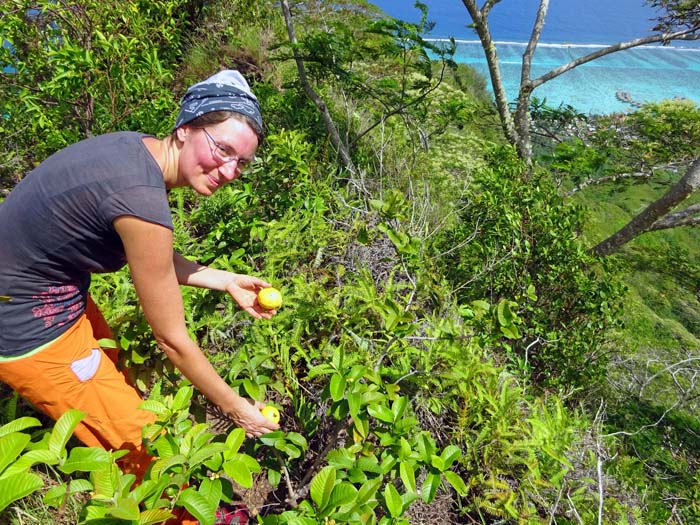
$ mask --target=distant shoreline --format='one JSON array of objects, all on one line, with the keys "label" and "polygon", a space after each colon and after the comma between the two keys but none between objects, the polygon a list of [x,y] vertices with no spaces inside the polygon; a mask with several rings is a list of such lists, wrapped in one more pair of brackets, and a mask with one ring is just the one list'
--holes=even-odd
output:
[{"label": "distant shoreline", "polygon": [[[532,94],[552,107],[557,107],[561,104],[569,105],[585,115],[607,115],[632,111],[646,103],[672,99],[684,99],[700,104],[700,49],[680,48],[656,45],[647,45],[616,52],[573,69],[537,87]],[[536,54],[532,64],[533,78],[593,51],[608,46],[593,44],[562,44],[544,43]],[[516,100],[520,85],[522,57],[526,42],[496,41],[502,80],[509,101]],[[458,63],[468,64],[487,78],[487,89],[492,92],[492,87],[488,81],[489,71],[479,40],[455,40],[457,44],[454,60]],[[450,41],[444,38],[430,40],[435,43]]]},{"label": "distant shoreline", "polygon": [[[537,47],[566,48],[594,48],[598,49],[608,47],[615,44],[602,44],[590,43],[586,44],[568,43],[562,43],[540,42]],[[655,44],[646,44],[627,49],[647,49],[660,50],[679,51],[700,52],[700,47],[691,47],[674,45],[662,45],[657,43]],[[498,41],[493,42],[498,45],[513,45],[525,47],[529,44],[527,42],[503,40]],[[458,44],[481,45],[480,40],[453,39]],[[451,38],[441,37],[432,37],[425,40],[432,42],[449,42]],[[697,44],[700,46],[700,40]]]}]

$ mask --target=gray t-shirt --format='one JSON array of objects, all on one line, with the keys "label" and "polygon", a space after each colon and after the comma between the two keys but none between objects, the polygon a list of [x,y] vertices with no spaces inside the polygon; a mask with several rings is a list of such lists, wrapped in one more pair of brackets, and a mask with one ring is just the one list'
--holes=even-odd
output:
[{"label": "gray t-shirt", "polygon": [[0,356],[18,356],[56,338],[70,327],[84,311],[91,274],[116,271],[126,264],[124,247],[112,223],[118,216],[129,215],[172,229],[172,221],[162,172],[142,141],[146,135],[130,132],[119,132],[88,139],[72,145],[52,155],[23,179],[0,206],[0,296],[8,296],[0,301]]}]

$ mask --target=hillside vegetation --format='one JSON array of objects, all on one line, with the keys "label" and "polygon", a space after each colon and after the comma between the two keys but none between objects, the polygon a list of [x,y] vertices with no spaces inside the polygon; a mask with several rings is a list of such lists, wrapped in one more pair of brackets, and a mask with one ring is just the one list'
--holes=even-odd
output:
[{"label": "hillside vegetation", "polygon": [[588,250],[623,224],[680,175],[668,166],[651,179],[594,184],[568,195],[588,178],[636,171],[640,157],[649,167],[697,157],[699,111],[693,104],[668,102],[624,117],[598,119],[584,137],[568,132],[539,145],[534,166],[526,164],[506,142],[483,77],[451,61],[451,50],[424,40],[424,26],[384,18],[367,2],[205,2],[177,0],[66,3],[0,0],[0,33],[12,46],[2,48],[0,86],[0,189],[6,191],[51,152],[93,134],[129,128],[162,136],[170,132],[185,88],[224,67],[241,70],[261,102],[267,133],[252,170],[208,199],[176,190],[171,195],[177,249],[187,257],[218,268],[258,275],[281,289],[286,302],[272,321],[254,321],[218,293],[183,287],[188,327],[222,375],[239,393],[275,404],[282,414],[282,430],[251,441],[207,405],[157,349],[126,272],[95,276],[91,290],[117,335],[123,361],[160,419],[143,436],[157,460],[140,486],[115,466],[119,453],[84,448],[70,436],[81,415],[70,412],[54,425],[4,387],[0,413],[0,523],[161,524],[175,507],[184,507],[206,525],[220,501],[244,502],[264,524],[551,524],[700,524],[700,453],[697,372],[700,359],[700,318],[697,231],[688,227],[642,235],[613,257],[596,257]]}]

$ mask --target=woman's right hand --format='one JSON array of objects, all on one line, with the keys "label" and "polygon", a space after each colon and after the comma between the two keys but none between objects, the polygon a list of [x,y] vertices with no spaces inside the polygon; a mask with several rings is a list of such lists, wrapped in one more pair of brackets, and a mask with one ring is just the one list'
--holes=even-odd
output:
[{"label": "woman's right hand", "polygon": [[280,429],[279,425],[271,421],[262,415],[260,411],[266,404],[246,398],[240,397],[234,408],[228,412],[224,411],[235,423],[238,426],[244,429],[248,438],[256,438],[262,435]]}]

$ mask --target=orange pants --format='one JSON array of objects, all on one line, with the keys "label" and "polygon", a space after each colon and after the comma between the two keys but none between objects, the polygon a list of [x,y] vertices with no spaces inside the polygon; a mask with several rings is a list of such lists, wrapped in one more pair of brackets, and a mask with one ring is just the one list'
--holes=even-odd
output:
[{"label": "orange pants", "polygon": [[156,420],[155,414],[137,408],[143,399],[138,392],[115,366],[118,350],[102,350],[96,339],[114,338],[104,318],[92,299],[88,297],[88,303],[85,314],[59,338],[36,353],[16,360],[0,362],[0,380],[7,384],[37,408],[55,420],[69,409],[78,409],[88,414],[76,428],[74,433],[85,445],[110,450],[128,449],[130,453],[120,460],[120,467],[126,472],[134,473],[141,479],[152,458],[142,449],[142,427]]}]

